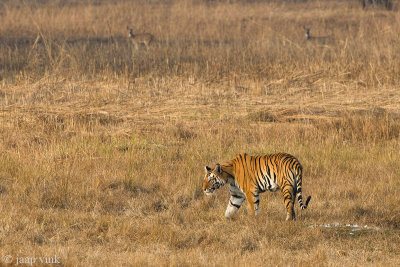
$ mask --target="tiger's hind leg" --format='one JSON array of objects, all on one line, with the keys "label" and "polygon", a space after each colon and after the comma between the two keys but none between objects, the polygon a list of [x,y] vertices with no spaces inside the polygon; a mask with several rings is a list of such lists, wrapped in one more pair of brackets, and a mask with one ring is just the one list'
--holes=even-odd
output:
[{"label": "tiger's hind leg", "polygon": [[295,214],[293,202],[291,202],[287,208],[287,212],[286,221],[291,220],[295,220]]},{"label": "tiger's hind leg", "polygon": [[225,217],[227,218],[231,218],[239,209],[246,198],[245,196],[239,188],[235,186],[230,185],[229,188],[230,194],[231,196],[225,213]]},{"label": "tiger's hind leg", "polygon": [[284,204],[287,210],[287,213],[286,220],[295,220],[294,202],[295,198],[294,190],[292,186],[288,185],[287,185],[282,188],[282,195],[284,199]]}]

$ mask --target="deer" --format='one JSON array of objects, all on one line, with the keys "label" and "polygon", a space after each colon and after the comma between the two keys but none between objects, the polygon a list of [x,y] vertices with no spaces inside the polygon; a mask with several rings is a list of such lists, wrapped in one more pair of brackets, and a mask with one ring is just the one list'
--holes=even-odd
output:
[{"label": "deer", "polygon": [[304,25],[303,27],[306,32],[305,34],[306,40],[310,40],[308,41],[314,40],[320,42],[325,42],[330,41],[332,40],[331,36],[311,36],[310,31],[311,31],[311,27],[307,28]]},{"label": "deer", "polygon": [[149,45],[151,44],[154,39],[154,37],[152,34],[148,33],[141,33],[135,34],[133,30],[133,28],[129,28],[129,26],[127,26],[127,30],[129,31],[129,38],[137,51],[139,49],[139,45],[144,44],[147,50],[149,49]]}]

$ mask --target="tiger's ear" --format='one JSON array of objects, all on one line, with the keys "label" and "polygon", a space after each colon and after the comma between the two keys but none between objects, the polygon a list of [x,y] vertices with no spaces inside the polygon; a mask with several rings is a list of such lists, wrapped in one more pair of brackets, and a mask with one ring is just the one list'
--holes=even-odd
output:
[{"label": "tiger's ear", "polygon": [[211,171],[212,170],[209,166],[205,166],[205,169],[206,173]]},{"label": "tiger's ear", "polygon": [[222,173],[221,166],[219,163],[217,163],[215,169],[216,174],[220,175]]}]

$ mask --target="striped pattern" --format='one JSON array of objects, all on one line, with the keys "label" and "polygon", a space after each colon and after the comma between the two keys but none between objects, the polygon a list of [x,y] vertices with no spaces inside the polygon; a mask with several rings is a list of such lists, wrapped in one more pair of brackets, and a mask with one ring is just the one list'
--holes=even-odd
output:
[{"label": "striped pattern", "polygon": [[296,194],[301,209],[306,209],[311,198],[309,195],[304,205],[302,197],[302,167],[300,163],[294,156],[284,153],[273,154],[261,156],[252,156],[242,153],[232,160],[222,164],[218,164],[214,170],[206,166],[206,175],[204,180],[203,189],[207,194],[211,194],[216,189],[229,182],[230,187],[230,199],[226,211],[225,216],[230,217],[237,212],[246,198],[251,209],[257,215],[259,211],[259,193],[267,191],[276,191],[280,188],[284,200],[284,204],[287,210],[287,215],[286,220],[295,219],[294,205]]}]

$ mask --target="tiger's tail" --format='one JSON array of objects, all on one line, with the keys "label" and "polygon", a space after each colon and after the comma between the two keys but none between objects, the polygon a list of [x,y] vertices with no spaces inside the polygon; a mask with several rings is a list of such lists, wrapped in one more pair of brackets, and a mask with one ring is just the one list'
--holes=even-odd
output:
[{"label": "tiger's tail", "polygon": [[297,173],[297,185],[296,183],[297,195],[299,204],[302,210],[306,209],[310,200],[311,200],[311,196],[308,196],[306,200],[305,204],[303,204],[302,193],[302,168],[299,168],[298,172]]}]

